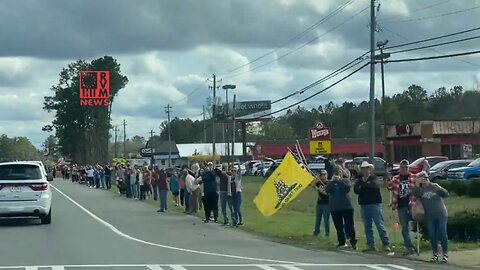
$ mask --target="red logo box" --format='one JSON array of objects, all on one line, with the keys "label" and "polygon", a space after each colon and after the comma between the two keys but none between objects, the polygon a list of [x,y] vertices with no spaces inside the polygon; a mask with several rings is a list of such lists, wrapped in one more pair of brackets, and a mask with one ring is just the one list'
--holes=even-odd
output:
[{"label": "red logo box", "polygon": [[109,71],[101,71],[82,70],[80,73],[80,106],[108,106],[110,97],[110,82]]}]

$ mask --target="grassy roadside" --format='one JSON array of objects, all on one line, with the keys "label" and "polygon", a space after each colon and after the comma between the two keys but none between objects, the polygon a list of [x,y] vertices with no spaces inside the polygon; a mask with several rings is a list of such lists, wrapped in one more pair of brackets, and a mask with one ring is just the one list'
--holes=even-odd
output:
[{"label": "grassy roadside", "polygon": [[[312,237],[313,230],[315,206],[317,197],[315,190],[308,188],[298,196],[299,197],[272,217],[263,217],[254,205],[253,200],[265,179],[260,177],[244,177],[242,184],[243,193],[242,204],[242,210],[244,225],[241,229],[278,242],[302,246],[312,249],[319,249],[330,250],[335,249],[336,243],[336,235],[332,220],[330,223],[330,237],[326,238],[323,233],[324,227],[322,223],[321,233],[319,237]],[[393,216],[397,216],[387,207],[387,203],[389,196],[388,192],[385,188],[382,192],[384,201],[383,208],[384,217],[389,237],[396,251],[403,251],[403,242],[400,231],[393,229]],[[445,201],[449,214],[466,209],[473,209],[478,207],[480,200],[478,199],[465,197],[449,197]],[[359,240],[359,249],[365,248],[365,237],[356,195],[352,193],[352,200],[354,204],[355,212],[354,216],[357,236]],[[460,243],[450,242],[449,250],[455,251],[480,248],[480,243]],[[169,209],[178,212],[183,212],[183,208],[174,206],[171,195],[169,193]],[[421,241],[421,250],[428,250],[428,242]],[[375,238],[376,244],[380,249],[381,243],[375,230]],[[153,205],[158,206],[159,202],[152,200],[147,200],[146,202]],[[204,212],[198,212],[197,216],[202,217]],[[111,191],[118,192],[115,186]]]}]

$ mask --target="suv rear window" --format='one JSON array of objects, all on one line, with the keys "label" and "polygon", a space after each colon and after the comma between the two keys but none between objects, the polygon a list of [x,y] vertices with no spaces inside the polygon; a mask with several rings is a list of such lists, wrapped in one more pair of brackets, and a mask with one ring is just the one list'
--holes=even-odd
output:
[{"label": "suv rear window", "polygon": [[10,164],[8,165],[0,165],[0,181],[11,180],[21,180],[40,179],[42,178],[42,174],[40,169],[38,165],[20,164]]}]

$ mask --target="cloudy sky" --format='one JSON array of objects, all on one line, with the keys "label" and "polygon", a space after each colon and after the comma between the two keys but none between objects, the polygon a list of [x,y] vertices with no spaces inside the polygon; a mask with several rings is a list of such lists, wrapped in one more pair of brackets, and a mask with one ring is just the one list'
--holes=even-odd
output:
[{"label": "cloudy sky", "polygon": [[[58,75],[61,69],[77,59],[91,60],[109,54],[119,61],[122,72],[131,81],[120,92],[113,105],[113,124],[120,124],[124,118],[127,122],[127,136],[139,135],[147,136],[150,129],[158,130],[159,124],[165,119],[164,106],[169,102],[172,107],[172,117],[201,118],[202,106],[210,94],[207,79],[215,73],[223,84],[236,84],[237,100],[275,100],[308,85],[361,55],[369,49],[369,0],[119,0],[1,0],[0,8],[0,132],[12,136],[27,136],[38,148],[47,136],[40,128],[53,120],[53,113],[49,114],[42,110],[43,97],[52,93],[49,88],[58,82]],[[379,30],[376,40],[388,40],[390,46],[478,27],[480,22],[480,0],[380,0],[381,6],[377,15]],[[480,77],[480,55],[473,55],[460,58],[406,63],[391,63],[386,65],[386,90],[389,95],[400,92],[412,84],[422,85],[429,91],[444,86],[462,85],[469,89],[477,88]],[[308,107],[318,107],[329,102],[360,101],[369,98],[369,69],[365,68],[340,84],[303,104]],[[428,56],[476,50],[480,47],[480,38],[468,42],[392,55],[391,59],[397,59]],[[348,73],[344,73],[304,93],[274,104],[273,110],[280,109],[322,89]],[[480,30],[444,40],[476,36]],[[380,78],[377,66],[377,98],[381,95]]]}]

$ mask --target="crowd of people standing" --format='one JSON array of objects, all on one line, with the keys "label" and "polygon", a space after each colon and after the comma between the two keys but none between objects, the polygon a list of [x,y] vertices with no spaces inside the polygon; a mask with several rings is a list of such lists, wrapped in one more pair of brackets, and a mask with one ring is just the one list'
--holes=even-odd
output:
[{"label": "crowd of people standing", "polygon": [[[318,192],[314,229],[313,233],[315,237],[320,234],[322,219],[324,224],[324,233],[327,238],[330,233],[330,215],[337,233],[338,248],[345,248],[347,239],[352,249],[357,249],[357,240],[354,221],[354,209],[352,205],[351,193],[352,188],[357,197],[366,240],[366,248],[362,251],[367,252],[375,251],[374,230],[375,226],[382,244],[382,249],[387,252],[391,252],[389,237],[385,225],[382,210],[383,200],[381,190],[384,184],[374,173],[374,166],[366,161],[361,164],[359,174],[352,177],[341,159],[333,165],[330,173],[323,169],[316,177],[312,185]],[[409,164],[408,160],[401,160],[400,165],[400,170],[399,174],[387,180],[387,187],[391,195],[389,206],[392,210],[396,211],[405,247],[404,255],[410,255],[418,252],[411,239],[410,232],[410,221],[425,222],[428,232],[432,254],[431,261],[436,262],[440,261],[438,242],[440,242],[442,257],[441,262],[448,263],[447,210],[442,199],[449,195],[447,191],[438,184],[429,182],[428,177],[428,172],[424,171],[417,174],[410,173],[408,169]],[[414,220],[413,212],[417,210],[416,203],[422,203],[424,220]]]},{"label": "crowd of people standing", "polygon": [[62,170],[63,179],[84,184],[90,188],[101,189],[111,189],[113,181],[116,185],[120,195],[133,199],[141,200],[152,199],[159,202],[159,208],[157,212],[163,213],[168,211],[168,198],[170,193],[174,207],[184,207],[184,214],[194,214],[203,209],[204,213],[204,222],[218,222],[220,208],[223,219],[223,225],[239,226],[243,225],[241,210],[242,196],[242,189],[241,185],[242,175],[239,169],[233,166],[222,166],[222,169],[214,168],[212,161],[204,164],[195,163],[190,168],[186,166],[179,168],[164,169],[157,166],[143,166],[126,164],[102,165],[95,165],[79,166],[75,164],[71,166],[64,166]]}]

